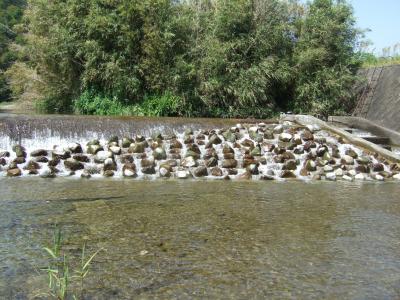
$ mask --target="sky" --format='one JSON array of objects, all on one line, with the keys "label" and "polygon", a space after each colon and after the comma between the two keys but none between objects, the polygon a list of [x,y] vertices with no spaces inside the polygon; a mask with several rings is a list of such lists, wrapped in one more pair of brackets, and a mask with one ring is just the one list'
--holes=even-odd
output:
[{"label": "sky", "polygon": [[366,38],[374,43],[369,49],[371,52],[375,49],[373,52],[379,55],[382,54],[382,48],[388,47],[400,43],[400,0],[350,0],[350,3],[353,4],[355,16],[357,20],[357,27],[364,29],[370,29],[371,31],[366,34]]}]

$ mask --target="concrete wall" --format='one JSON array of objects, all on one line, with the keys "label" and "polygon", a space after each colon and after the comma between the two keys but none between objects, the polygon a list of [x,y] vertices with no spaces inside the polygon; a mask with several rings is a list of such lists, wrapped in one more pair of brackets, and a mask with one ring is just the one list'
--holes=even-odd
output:
[{"label": "concrete wall", "polygon": [[366,76],[369,81],[361,92],[361,96],[359,100],[359,105],[355,112],[355,116],[363,117],[380,125],[396,131],[400,131],[400,65],[388,66],[387,67],[365,70],[361,73]]}]

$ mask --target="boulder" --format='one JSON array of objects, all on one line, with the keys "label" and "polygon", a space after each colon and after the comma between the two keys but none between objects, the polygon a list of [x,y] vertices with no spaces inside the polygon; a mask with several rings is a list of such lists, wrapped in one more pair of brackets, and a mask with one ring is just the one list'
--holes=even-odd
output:
[{"label": "boulder", "polygon": [[123,165],[122,172],[124,177],[134,178],[137,177],[136,169],[136,165],[132,163],[127,163]]},{"label": "boulder", "polygon": [[146,142],[146,138],[145,137],[141,135],[137,135],[135,138],[135,142],[138,143]]},{"label": "boulder", "polygon": [[106,171],[110,170],[115,171],[117,171],[117,166],[115,162],[112,158],[107,158],[104,162],[103,170]]},{"label": "boulder", "polygon": [[336,174],[334,172],[330,172],[325,175],[325,176],[327,180],[332,181],[336,181]]},{"label": "boulder", "polygon": [[207,167],[214,167],[218,165],[218,161],[215,157],[211,157],[211,158],[205,161],[206,168]]},{"label": "boulder", "polygon": [[253,156],[260,156],[262,155],[261,151],[261,147],[258,145],[252,149],[250,153]]},{"label": "boulder", "polygon": [[357,167],[356,165],[355,171],[361,173],[369,173],[370,171],[370,170],[369,166],[365,165],[358,165]]},{"label": "boulder", "polygon": [[398,180],[400,180],[400,173],[395,175],[394,174],[393,179]]},{"label": "boulder", "polygon": [[113,177],[114,175],[114,171],[112,170],[106,170],[106,172],[105,170],[103,174],[104,176],[105,177]]},{"label": "boulder", "polygon": [[196,160],[193,156],[188,156],[181,160],[181,166],[186,168],[197,167],[198,165],[197,161]]},{"label": "boulder", "polygon": [[0,166],[5,166],[7,163],[6,159],[2,157],[0,159]]},{"label": "boulder", "polygon": [[225,168],[236,168],[238,164],[236,160],[234,159],[227,159],[222,162],[222,167]]},{"label": "boulder", "polygon": [[52,158],[54,159],[58,159],[63,160],[67,159],[71,157],[71,153],[68,151],[64,150],[60,148],[53,150],[52,154]]},{"label": "boulder", "polygon": [[23,168],[26,170],[37,170],[41,168],[41,166],[35,161],[32,160],[28,162],[28,164]]},{"label": "boulder", "polygon": [[72,158],[77,161],[79,162],[83,162],[88,163],[90,162],[90,158],[87,155],[80,153],[76,154],[74,154]]},{"label": "boulder", "polygon": [[85,151],[89,154],[95,155],[96,154],[100,151],[103,151],[104,149],[103,147],[97,144],[92,144],[94,145],[88,145],[87,147],[87,151]]},{"label": "boulder", "polygon": [[104,163],[106,159],[110,158],[114,157],[113,156],[112,152],[108,151],[99,151],[94,157],[94,162],[97,163]]},{"label": "boulder", "polygon": [[189,178],[189,174],[188,171],[184,170],[178,170],[175,174],[178,179],[185,179]]},{"label": "boulder", "polygon": [[219,177],[223,176],[223,172],[220,168],[216,167],[215,167],[211,169],[211,175],[215,177]]},{"label": "boulder", "polygon": [[283,170],[280,177],[283,178],[287,179],[292,178],[296,178],[296,176],[292,171],[288,170]]},{"label": "boulder", "polygon": [[120,162],[123,164],[129,163],[133,163],[134,161],[134,159],[132,155],[130,154],[124,154],[120,156]]},{"label": "boulder", "polygon": [[281,133],[279,136],[279,140],[284,142],[288,142],[291,141],[291,140],[293,136],[291,134],[287,133],[283,132],[285,133]]},{"label": "boulder", "polygon": [[255,164],[251,164],[247,166],[246,171],[252,175],[258,175],[259,173],[258,165],[257,163]]},{"label": "boulder", "polygon": [[144,141],[142,142],[137,142],[133,144],[129,147],[128,152],[133,153],[144,153],[147,146],[148,145],[146,141],[145,143]]},{"label": "boulder", "polygon": [[22,175],[22,173],[20,169],[18,168],[14,168],[12,169],[8,169],[7,172],[7,176],[12,177],[17,177]]},{"label": "boulder", "polygon": [[179,140],[175,139],[173,139],[172,141],[171,139],[170,145],[170,149],[182,149],[183,145],[182,144]]},{"label": "boulder", "polygon": [[111,136],[108,141],[108,144],[114,144],[118,145],[119,140],[118,136]]},{"label": "boulder", "polygon": [[346,181],[351,182],[354,180],[353,177],[351,177],[347,175],[343,175],[342,178],[342,179]]},{"label": "boulder", "polygon": [[208,172],[206,167],[202,166],[200,166],[196,168],[193,172],[194,176],[197,177],[201,177],[208,176]]},{"label": "boulder", "polygon": [[96,145],[100,145],[100,141],[97,139],[95,139],[90,141],[85,145],[89,146]]},{"label": "boulder", "polygon": [[362,180],[360,181],[365,180],[365,176],[364,175],[360,173],[360,174],[355,175],[355,179],[358,180]]},{"label": "boulder", "polygon": [[48,161],[48,166],[50,167],[54,167],[58,165],[61,161],[59,158],[54,158]]},{"label": "boulder", "polygon": [[78,143],[74,143],[76,142],[68,144],[67,148],[70,152],[74,154],[83,153],[83,151],[82,146]]},{"label": "boulder", "polygon": [[30,156],[33,157],[46,156],[48,155],[48,151],[43,149],[37,149],[39,150],[35,150],[31,152]]},{"label": "boulder", "polygon": [[161,147],[156,148],[153,152],[153,156],[155,160],[164,160],[168,157],[167,156],[165,149]]},{"label": "boulder", "polygon": [[346,165],[354,165],[354,158],[348,155],[344,155],[341,160],[341,164]]},{"label": "boulder", "polygon": [[314,136],[313,133],[308,130],[304,130],[301,135],[302,140],[305,141],[310,141],[314,140]]},{"label": "boulder", "polygon": [[242,146],[247,147],[251,149],[254,148],[254,142],[252,140],[246,139],[242,141],[241,144]]},{"label": "boulder", "polygon": [[123,137],[125,138],[122,138],[121,144],[122,148],[129,148],[132,143],[134,143],[134,140],[133,139],[128,137]]},{"label": "boulder", "polygon": [[1,151],[0,154],[0,158],[10,157],[10,152],[8,151]]},{"label": "boulder", "polygon": [[111,146],[109,147],[109,151],[110,151],[115,155],[120,155],[122,151],[122,149],[118,146]]},{"label": "boulder", "polygon": [[374,163],[372,166],[372,170],[375,172],[380,172],[384,171],[384,165],[381,163]]},{"label": "boulder", "polygon": [[304,165],[304,167],[307,171],[312,172],[317,170],[317,168],[316,163],[312,160],[307,160]]},{"label": "boulder", "polygon": [[347,149],[345,152],[345,154],[353,158],[353,159],[357,159],[358,158],[358,154],[352,149]]},{"label": "boulder", "polygon": [[25,157],[16,157],[13,161],[14,163],[18,165],[18,164],[22,164],[26,162],[26,161]]},{"label": "boulder", "polygon": [[212,145],[217,145],[222,143],[222,141],[219,137],[218,135],[214,134],[210,136],[209,139],[208,143]]},{"label": "boulder", "polygon": [[356,161],[359,164],[363,165],[367,165],[371,163],[371,159],[369,157],[363,156],[361,156],[357,158]]},{"label": "boulder", "polygon": [[278,126],[274,127],[273,132],[275,134],[279,134],[283,133],[284,128],[283,127],[282,125],[276,125]]},{"label": "boulder", "polygon": [[84,169],[84,165],[81,162],[71,158],[68,159],[64,161],[64,166],[68,169],[72,171],[75,171]]},{"label": "boulder", "polygon": [[13,151],[15,152],[17,157],[23,157],[25,158],[27,154],[26,155],[26,151],[24,147],[20,145],[14,145],[12,148]]}]

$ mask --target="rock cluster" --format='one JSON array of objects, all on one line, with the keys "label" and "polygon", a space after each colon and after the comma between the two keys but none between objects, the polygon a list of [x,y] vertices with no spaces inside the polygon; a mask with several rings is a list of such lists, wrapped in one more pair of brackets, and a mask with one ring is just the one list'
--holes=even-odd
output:
[{"label": "rock cluster", "polygon": [[400,180],[400,165],[387,162],[376,154],[365,151],[345,143],[341,138],[322,130],[317,126],[301,126],[288,122],[280,124],[238,124],[234,127],[222,129],[194,131],[189,129],[175,135],[164,135],[158,132],[149,137],[139,135],[121,138],[114,136],[105,141],[93,140],[81,145],[74,142],[64,146],[54,146],[50,149],[32,149],[28,151],[23,145],[15,145],[8,151],[0,151],[0,174],[12,177],[26,175],[50,178],[58,176],[79,176],[83,178],[101,177],[152,178],[203,178],[275,180],[292,178],[335,181],[372,180],[382,181],[392,179]]}]

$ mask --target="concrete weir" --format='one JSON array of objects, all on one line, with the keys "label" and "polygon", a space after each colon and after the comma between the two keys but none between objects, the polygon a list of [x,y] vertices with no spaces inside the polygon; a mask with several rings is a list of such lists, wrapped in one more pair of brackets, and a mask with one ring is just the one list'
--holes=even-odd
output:
[{"label": "concrete weir", "polygon": [[[349,143],[355,145],[370,151],[378,153],[379,155],[392,162],[399,163],[400,161],[400,156],[376,144],[354,135],[336,126],[329,124],[328,123],[309,115],[284,115],[282,118],[287,121],[290,121],[298,123],[302,125],[307,125],[318,124],[321,128],[329,131],[340,136],[345,139]],[[353,118],[349,117],[346,119],[346,117],[331,117],[330,120],[346,120],[350,123],[350,119],[353,122],[357,122],[357,127],[370,130],[371,128],[377,131],[385,134],[385,136],[389,136],[392,141],[396,142],[396,144],[400,144],[400,135],[394,131],[386,129],[367,120],[360,121],[361,118]]]}]

